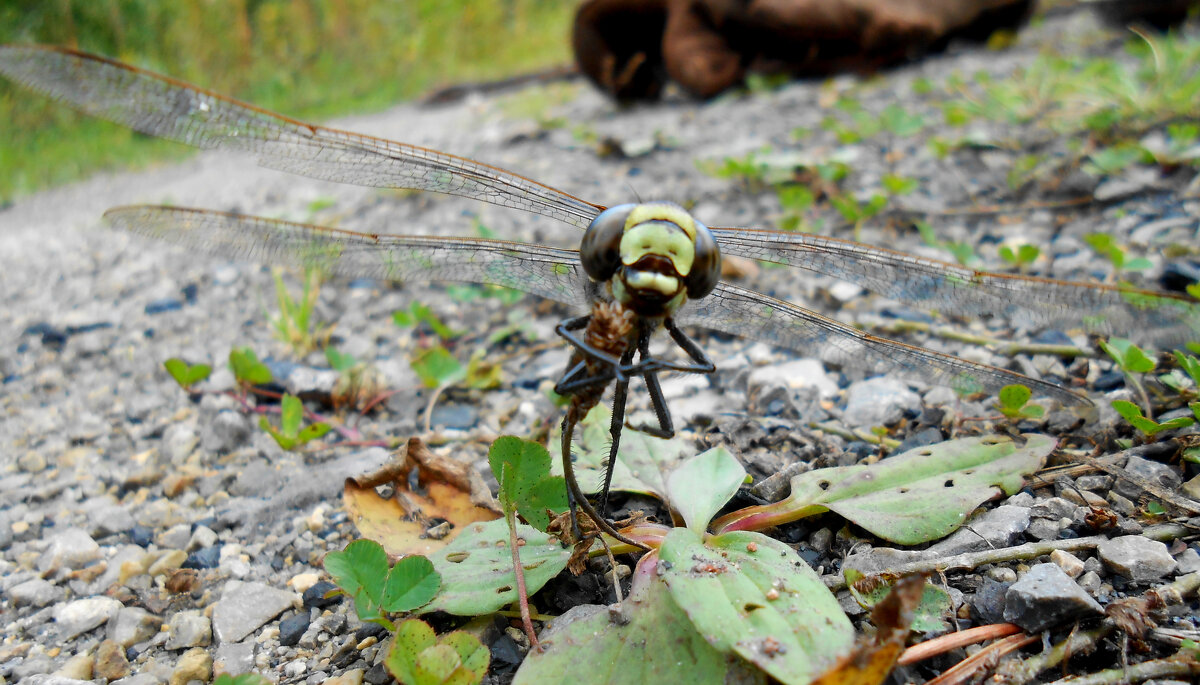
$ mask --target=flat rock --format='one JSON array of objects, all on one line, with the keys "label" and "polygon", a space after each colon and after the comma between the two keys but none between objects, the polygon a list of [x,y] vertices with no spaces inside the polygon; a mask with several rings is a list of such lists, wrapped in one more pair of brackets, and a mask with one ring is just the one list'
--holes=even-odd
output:
[{"label": "flat rock", "polygon": [[129,647],[140,642],[148,640],[159,632],[162,620],[145,609],[138,607],[122,607],[109,622],[107,628],[107,639],[124,647]]},{"label": "flat rock", "polygon": [[1139,535],[1127,535],[1103,541],[1097,547],[1098,557],[1112,570],[1134,581],[1152,581],[1163,577],[1175,570],[1176,562],[1169,553],[1167,547],[1164,543],[1146,538]]},{"label": "flat rock", "polygon": [[45,550],[38,559],[37,568],[44,575],[56,574],[61,571],[79,569],[101,558],[101,551],[99,546],[85,530],[73,527],[64,529],[54,534]]},{"label": "flat rock", "polygon": [[828,373],[823,363],[815,359],[801,359],[795,361],[756,368],[748,375],[747,384],[749,388],[773,382],[781,382],[790,389],[798,389],[808,387],[815,387],[823,399],[835,396],[839,390],[837,383]]},{"label": "flat rock", "polygon": [[8,596],[15,606],[24,606],[43,607],[60,600],[65,594],[64,590],[41,578],[34,578],[14,586],[7,591]]},{"label": "flat rock", "polygon": [[227,584],[222,598],[214,605],[212,615],[213,628],[218,641],[222,643],[240,641],[290,607],[299,605],[299,597],[296,593],[277,589],[263,583],[231,581]]},{"label": "flat rock", "polygon": [[921,404],[920,397],[901,381],[887,377],[879,377],[851,384],[847,391],[847,403],[843,415],[843,421],[852,427],[868,427],[893,425],[902,419],[906,413],[919,411]]},{"label": "flat rock", "polygon": [[90,597],[77,600],[55,607],[54,612],[54,618],[59,627],[59,636],[61,640],[67,640],[102,625],[119,612],[122,607],[121,601],[107,597]]},{"label": "flat rock", "polygon": [[180,611],[171,617],[168,623],[169,635],[164,648],[171,650],[206,646],[211,643],[212,627],[210,619],[199,610]]},{"label": "flat rock", "polygon": [[947,538],[930,547],[926,551],[929,555],[941,557],[990,548],[1011,546],[1019,535],[1030,526],[1030,508],[1008,505],[1001,505],[970,520],[961,528]]},{"label": "flat rock", "polygon": [[215,667],[222,672],[238,675],[251,672],[254,667],[254,659],[255,641],[251,639],[240,642],[225,643],[218,646],[215,651]]},{"label": "flat rock", "polygon": [[1103,613],[1102,607],[1054,563],[1043,563],[1033,567],[1005,592],[1004,619],[1020,626],[1028,632],[1036,632],[1069,620],[1090,615],[1099,615]]},{"label": "flat rock", "polygon": [[[1130,473],[1169,490],[1174,490],[1180,487],[1182,479],[1179,473],[1174,467],[1159,462],[1132,456],[1128,459],[1124,469]],[[1113,489],[1119,494],[1134,501],[1143,494],[1143,489],[1127,479],[1119,479]]]}]

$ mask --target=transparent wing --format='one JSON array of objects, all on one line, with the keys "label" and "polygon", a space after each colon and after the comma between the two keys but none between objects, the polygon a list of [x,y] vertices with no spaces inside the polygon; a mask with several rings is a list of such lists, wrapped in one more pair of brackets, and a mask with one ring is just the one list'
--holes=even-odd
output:
[{"label": "transparent wing", "polygon": [[139,205],[113,208],[104,214],[107,221],[116,228],[221,256],[254,262],[298,266],[315,266],[329,273],[383,280],[446,281],[492,284],[508,287],[584,309],[589,307],[592,284],[581,267],[577,251],[505,241],[464,238],[435,238],[367,234],[277,220],[205,210]]},{"label": "transparent wing", "polygon": [[1091,401],[1059,386],[994,367],[971,362],[929,350],[873,336],[816,313],[757,292],[721,282],[707,298],[688,302],[675,318],[678,323],[713,329],[818,356],[824,361],[862,369],[878,374],[889,373],[935,385],[945,385],[965,394],[980,392],[995,393],[1008,384],[1023,384],[1031,387],[1035,395],[1050,396],[1070,405],[1089,405]]},{"label": "transparent wing", "polygon": [[943,262],[843,240],[807,234],[745,229],[712,228],[723,253],[794,266],[850,281],[893,299],[954,316],[1002,316],[1019,323],[1039,326],[1060,325],[1081,325],[1091,332],[1120,335],[1144,341],[1170,345],[1191,341],[1200,336],[1200,304],[1191,298],[1141,290],[976,271]]},{"label": "transparent wing", "polygon": [[97,56],[52,46],[0,46],[0,73],[29,88],[63,102],[86,113],[130,127],[136,131],[208,149],[240,150],[256,156],[260,165],[325,180],[373,187],[418,189],[457,195],[549,216],[583,228],[604,208],[522,176],[465,158],[402,143],[304,123],[188,84]]}]

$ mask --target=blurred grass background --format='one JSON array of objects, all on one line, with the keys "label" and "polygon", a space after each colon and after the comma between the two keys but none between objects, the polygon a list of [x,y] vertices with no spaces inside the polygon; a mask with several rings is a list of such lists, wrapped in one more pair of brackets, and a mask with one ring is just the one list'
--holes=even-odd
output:
[{"label": "blurred grass background", "polygon": [[[46,43],[72,46],[162,73],[295,117],[319,121],[338,115],[378,110],[436,87],[458,82],[493,79],[570,62],[569,29],[574,3],[563,0],[392,0],[206,0],[194,2],[164,2],[160,0],[0,0],[0,43]],[[0,206],[21,195],[84,177],[98,170],[136,167],[189,154],[187,147],[151,139],[88,117],[0,80]]]}]

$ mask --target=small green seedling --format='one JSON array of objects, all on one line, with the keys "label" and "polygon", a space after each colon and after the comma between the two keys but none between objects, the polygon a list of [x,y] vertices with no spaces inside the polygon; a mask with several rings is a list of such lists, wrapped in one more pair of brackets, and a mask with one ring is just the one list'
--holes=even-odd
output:
[{"label": "small green seedling", "polygon": [[1084,170],[1096,176],[1109,176],[1118,174],[1134,164],[1140,162],[1147,161],[1154,162],[1153,156],[1140,145],[1129,143],[1123,143],[1099,150],[1091,154],[1088,159],[1088,163],[1084,165]]},{"label": "small green seedling", "polygon": [[1032,392],[1027,386],[1018,384],[1006,385],[1000,390],[998,408],[1005,417],[1013,421],[1025,418],[1041,418],[1044,414],[1044,408],[1039,405],[1029,403]]},{"label": "small green seedling", "polygon": [[208,378],[212,369],[210,365],[204,364],[191,365],[179,358],[170,358],[163,363],[164,367],[172,377],[185,391],[189,391],[195,384]]},{"label": "small green seedling", "polygon": [[1135,403],[1124,400],[1114,400],[1111,404],[1114,409],[1133,426],[1148,437],[1167,430],[1192,426],[1200,416],[1200,403],[1193,403],[1191,406],[1196,417],[1179,417],[1160,423],[1144,416],[1141,409]]},{"label": "small green seedling", "polygon": [[507,518],[519,513],[531,526],[545,533],[550,520],[548,513],[559,514],[566,511],[568,505],[564,477],[550,475],[551,459],[545,447],[538,443],[511,436],[503,436],[494,441],[489,451],[489,464],[500,485],[497,497]]},{"label": "small green seedling", "polygon": [[260,417],[260,427],[271,435],[282,449],[289,450],[321,437],[328,433],[331,427],[328,423],[318,422],[301,428],[304,410],[302,402],[295,396],[285,394],[281,399],[281,411],[280,426],[277,430],[269,423],[265,417]]},{"label": "small green seedling", "polygon": [[398,310],[393,313],[393,320],[396,325],[407,328],[414,327],[423,322],[442,340],[451,340],[462,335],[462,331],[457,331],[445,325],[433,312],[429,306],[418,302],[412,302],[408,311]]},{"label": "small green seedling", "polygon": [[466,377],[466,369],[444,346],[437,344],[419,351],[410,361],[410,365],[427,388],[437,388],[451,385]]},{"label": "small green seedling", "polygon": [[1028,271],[1028,267],[1032,265],[1040,255],[1040,250],[1037,246],[1029,244],[1023,244],[1014,249],[1009,246],[1002,246],[999,250],[999,256],[1006,262],[1017,267],[1023,273]]},{"label": "small green seedling", "polygon": [[925,126],[924,118],[918,114],[912,114],[896,104],[889,104],[881,113],[879,117],[880,128],[897,137],[908,137],[920,132]]},{"label": "small green seedling", "polygon": [[1121,370],[1127,373],[1147,373],[1153,371],[1156,366],[1155,361],[1147,356],[1139,347],[1127,339],[1119,338],[1113,338],[1108,341],[1101,341],[1100,345],[1105,352],[1111,357]]},{"label": "small green seedling", "polygon": [[1129,259],[1124,249],[1116,243],[1110,234],[1094,233],[1084,236],[1085,242],[1098,254],[1111,262],[1116,272],[1129,271],[1143,271],[1153,266],[1149,260],[1141,257]]},{"label": "small green seedling", "polygon": [[287,345],[295,357],[301,358],[320,346],[319,341],[327,339],[330,329],[324,326],[316,327],[313,315],[318,297],[323,271],[314,266],[305,268],[299,297],[294,297],[289,291],[282,278],[282,270],[276,268],[273,273],[279,313],[271,322],[276,338]]},{"label": "small green seedling", "polygon": [[244,387],[266,384],[272,382],[272,375],[270,371],[257,357],[253,350],[248,347],[230,349],[228,364],[238,384]]},{"label": "small green seedling", "polygon": [[227,673],[222,673],[214,679],[212,685],[270,685],[270,681],[264,677],[254,673],[250,673],[234,676]]},{"label": "small green seedling", "polygon": [[385,614],[410,612],[430,602],[441,588],[441,578],[428,558],[419,555],[407,556],[389,568],[387,554],[380,544],[370,540],[361,539],[351,542],[342,552],[331,552],[324,557],[324,567],[341,590],[354,601],[356,613],[361,620],[378,624],[393,632],[397,629]]},{"label": "small green seedling", "polygon": [[885,190],[889,195],[896,196],[908,195],[915,191],[920,184],[917,180],[912,178],[888,173],[883,175],[881,182]]},{"label": "small green seedling", "polygon": [[353,368],[358,364],[358,360],[352,355],[343,353],[331,346],[327,346],[324,351],[325,357],[329,364],[331,369],[341,372],[347,371]]},{"label": "small green seedling", "polygon": [[384,663],[390,674],[405,685],[474,685],[481,682],[487,672],[490,662],[490,652],[475,636],[463,631],[453,631],[445,635],[439,641],[431,626],[418,619],[409,619],[399,625]]}]

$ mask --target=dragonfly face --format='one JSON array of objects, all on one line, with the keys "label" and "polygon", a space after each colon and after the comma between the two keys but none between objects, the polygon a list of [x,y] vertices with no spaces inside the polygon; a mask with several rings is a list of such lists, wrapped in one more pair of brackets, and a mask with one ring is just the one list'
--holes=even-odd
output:
[{"label": "dragonfly face", "polygon": [[615,300],[641,316],[658,317],[672,315],[689,299],[699,299],[709,294],[716,285],[720,274],[720,252],[710,230],[677,205],[670,203],[646,203],[615,206],[600,213],[587,228],[581,244],[581,261],[585,270],[593,280],[609,283],[610,293]]}]

